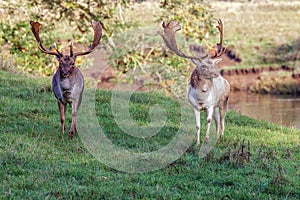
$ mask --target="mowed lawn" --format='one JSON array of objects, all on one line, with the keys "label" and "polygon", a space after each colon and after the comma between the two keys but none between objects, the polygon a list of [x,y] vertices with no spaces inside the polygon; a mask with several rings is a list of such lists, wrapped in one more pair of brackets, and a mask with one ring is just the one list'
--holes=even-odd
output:
[{"label": "mowed lawn", "polygon": [[[268,123],[254,120],[240,115],[230,110],[227,116],[225,136],[216,144],[208,155],[203,158],[199,157],[199,147],[195,147],[195,141],[181,157],[170,165],[156,171],[145,173],[127,173],[118,171],[103,164],[90,154],[77,134],[71,141],[66,134],[62,136],[56,99],[51,92],[50,79],[44,79],[33,77],[27,77],[6,72],[0,71],[0,199],[220,199],[224,198],[233,199],[300,199],[300,132],[296,129],[286,128]],[[112,142],[116,145],[142,152],[152,151],[158,149],[167,144],[172,138],[178,127],[180,113],[178,104],[172,98],[153,93],[135,93],[131,99],[130,110],[132,118],[139,124],[149,124],[149,107],[157,102],[166,106],[167,117],[172,116],[166,123],[167,127],[162,129],[160,133],[144,140],[130,137],[118,127],[114,119],[111,106],[111,91],[97,91],[96,100],[97,120]],[[245,152],[251,151],[249,161],[238,154],[239,149],[243,140],[245,140]],[[70,125],[70,110],[68,106],[67,131]],[[190,135],[194,135],[194,126],[192,126]],[[206,130],[203,125],[202,134]],[[248,151],[248,140],[250,147]]]}]

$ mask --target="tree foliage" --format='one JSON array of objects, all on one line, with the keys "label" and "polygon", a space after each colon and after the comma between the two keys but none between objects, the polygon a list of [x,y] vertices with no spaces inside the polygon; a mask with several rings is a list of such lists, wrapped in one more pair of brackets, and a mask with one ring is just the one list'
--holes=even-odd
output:
[{"label": "tree foliage", "polygon": [[36,44],[29,27],[29,21],[32,20],[40,21],[44,25],[41,34],[44,45],[49,47],[58,37],[56,29],[63,26],[76,27],[76,29],[71,29],[64,33],[79,41],[87,42],[87,34],[90,38],[90,22],[93,20],[98,20],[102,23],[105,34],[104,37],[111,37],[114,32],[119,32],[134,25],[124,21],[122,17],[122,9],[127,6],[128,1],[124,0],[113,1],[109,0],[75,0],[69,1],[55,0],[51,1],[45,0],[24,0],[26,1],[17,0],[15,1],[4,1],[0,2],[1,21],[0,22],[0,46],[8,46],[8,49],[15,58],[15,65],[26,71],[33,72],[37,72],[46,75],[52,74],[55,69],[53,66],[53,59],[42,55],[36,47]]},{"label": "tree foliage", "polygon": [[190,38],[198,41],[202,41],[208,33],[213,31],[212,26],[214,22],[210,4],[204,2],[199,0],[160,0],[161,6],[163,13],[160,19],[166,21],[175,20],[179,22],[182,26],[183,32],[187,38]]},{"label": "tree foliage", "polygon": [[123,8],[129,3],[125,0],[120,1],[103,0],[75,0],[69,1],[55,0],[51,1],[45,0],[34,0],[32,1],[28,1],[28,6],[35,9],[36,18],[42,21],[47,21],[50,23],[55,23],[60,22],[66,20],[71,24],[75,24],[78,29],[81,33],[85,33],[89,29],[89,25],[92,20],[98,20],[101,22],[106,34],[111,35],[114,31],[122,29],[131,26],[124,21],[121,13]]}]

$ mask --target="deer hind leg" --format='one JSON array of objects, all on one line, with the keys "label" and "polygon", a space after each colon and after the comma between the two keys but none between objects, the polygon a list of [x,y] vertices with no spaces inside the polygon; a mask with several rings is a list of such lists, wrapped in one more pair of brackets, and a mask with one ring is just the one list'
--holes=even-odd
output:
[{"label": "deer hind leg", "polygon": [[194,111],[196,122],[196,132],[197,140],[196,145],[199,145],[200,143],[200,111],[199,111],[195,108],[194,107]]},{"label": "deer hind leg", "polygon": [[214,117],[216,127],[216,131],[217,137],[219,137],[220,125],[220,115],[219,110],[216,106],[216,108],[214,108],[213,119]]},{"label": "deer hind leg", "polygon": [[220,112],[221,128],[221,135],[224,135],[225,125],[225,117],[227,110],[228,105],[228,101],[229,97],[227,95],[224,99],[223,104],[221,104],[220,108]]},{"label": "deer hind leg", "polygon": [[58,105],[60,113],[60,118],[62,130],[62,134],[64,134],[65,128],[65,117],[66,109],[66,105],[62,103],[59,101],[58,100]]},{"label": "deer hind leg", "polygon": [[76,122],[77,112],[78,106],[78,102],[72,102],[72,122],[71,127],[69,133],[69,137],[72,138],[74,134],[75,130],[77,133]]},{"label": "deer hind leg", "polygon": [[214,113],[214,109],[213,107],[209,107],[207,110],[207,127],[205,139],[205,143],[208,141],[209,137],[210,127],[212,119],[213,113]]}]

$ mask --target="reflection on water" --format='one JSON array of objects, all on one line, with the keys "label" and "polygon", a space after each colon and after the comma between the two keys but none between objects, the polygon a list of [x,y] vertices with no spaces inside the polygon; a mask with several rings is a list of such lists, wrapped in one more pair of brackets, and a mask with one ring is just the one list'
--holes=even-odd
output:
[{"label": "reflection on water", "polygon": [[244,115],[257,119],[259,119],[287,126],[300,128],[300,96],[278,96],[268,95],[248,94],[244,92],[231,92],[230,97],[229,105],[229,109],[234,110]]}]

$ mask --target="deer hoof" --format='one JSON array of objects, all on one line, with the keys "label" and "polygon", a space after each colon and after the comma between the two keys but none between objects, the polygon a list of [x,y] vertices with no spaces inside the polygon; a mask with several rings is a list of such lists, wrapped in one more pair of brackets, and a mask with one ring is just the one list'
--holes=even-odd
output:
[{"label": "deer hoof", "polygon": [[209,137],[205,137],[204,142],[206,145],[209,139]]},{"label": "deer hoof", "polygon": [[200,145],[200,141],[197,141],[196,144],[196,146],[199,146]]},{"label": "deer hoof", "polygon": [[69,138],[72,139],[74,134],[75,133],[71,132],[69,134]]}]

